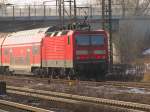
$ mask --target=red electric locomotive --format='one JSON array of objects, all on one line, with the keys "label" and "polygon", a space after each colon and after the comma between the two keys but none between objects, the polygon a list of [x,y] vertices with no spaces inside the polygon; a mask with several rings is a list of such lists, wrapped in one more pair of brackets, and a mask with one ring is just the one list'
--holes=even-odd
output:
[{"label": "red electric locomotive", "polygon": [[1,50],[1,56],[0,60],[1,64],[1,71],[7,73],[31,73],[37,75],[50,75],[58,77],[62,77],[66,76],[73,77],[100,79],[100,78],[104,78],[104,75],[107,70],[108,56],[108,37],[106,32],[102,30],[102,31],[69,30],[55,31],[54,32],[50,31],[50,28],[40,28],[42,29],[37,29],[17,32],[10,35],[4,38],[0,38]]}]

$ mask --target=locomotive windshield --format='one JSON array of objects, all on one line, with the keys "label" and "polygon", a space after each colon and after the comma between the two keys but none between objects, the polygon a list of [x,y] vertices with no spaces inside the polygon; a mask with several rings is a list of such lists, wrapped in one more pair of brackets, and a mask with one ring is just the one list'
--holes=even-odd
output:
[{"label": "locomotive windshield", "polygon": [[102,35],[79,35],[76,37],[76,41],[77,45],[103,45],[104,43],[104,36]]},{"label": "locomotive windshield", "polygon": [[90,40],[89,36],[83,35],[78,36],[76,37],[76,41],[77,45],[90,45]]}]

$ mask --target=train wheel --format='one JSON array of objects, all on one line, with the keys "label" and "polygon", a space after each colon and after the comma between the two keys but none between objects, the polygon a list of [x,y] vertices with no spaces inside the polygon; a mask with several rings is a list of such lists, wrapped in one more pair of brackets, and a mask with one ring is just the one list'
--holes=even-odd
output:
[{"label": "train wheel", "polygon": [[47,78],[48,72],[47,68],[42,68],[44,69],[41,68],[40,70],[41,74],[40,75],[45,78],[46,76]]},{"label": "train wheel", "polygon": [[78,77],[77,73],[74,69],[70,69],[68,75],[69,79],[76,79]]},{"label": "train wheel", "polygon": [[50,73],[51,77],[52,78],[54,78],[52,79],[57,78],[57,74],[55,69],[51,69],[51,75]]},{"label": "train wheel", "polygon": [[16,71],[10,71],[10,75],[13,76],[16,74],[14,72]]},{"label": "train wheel", "polygon": [[10,75],[10,72],[8,67],[6,68],[5,69],[4,74],[6,75]]},{"label": "train wheel", "polygon": [[96,81],[105,81],[105,78],[106,72],[102,71],[101,72],[97,72],[96,75]]},{"label": "train wheel", "polygon": [[67,69],[63,68],[61,69],[60,70],[60,76],[58,77],[63,78],[66,76],[66,70]]},{"label": "train wheel", "polygon": [[37,68],[33,70],[33,74],[37,76],[41,75],[40,74],[40,70]]}]

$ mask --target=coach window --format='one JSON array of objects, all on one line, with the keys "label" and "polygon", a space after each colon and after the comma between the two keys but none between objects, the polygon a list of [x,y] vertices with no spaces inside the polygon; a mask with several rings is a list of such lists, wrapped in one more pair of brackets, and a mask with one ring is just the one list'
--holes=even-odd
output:
[{"label": "coach window", "polygon": [[4,55],[8,55],[9,49],[5,48],[7,49],[4,49]]},{"label": "coach window", "polygon": [[33,55],[35,55],[39,54],[39,46],[33,46],[32,49]]}]

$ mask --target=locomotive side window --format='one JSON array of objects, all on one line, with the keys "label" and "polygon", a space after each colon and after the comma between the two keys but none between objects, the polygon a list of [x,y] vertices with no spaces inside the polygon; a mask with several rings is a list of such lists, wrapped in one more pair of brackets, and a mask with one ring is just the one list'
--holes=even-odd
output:
[{"label": "locomotive side window", "polygon": [[68,45],[70,45],[70,36],[68,36]]}]

